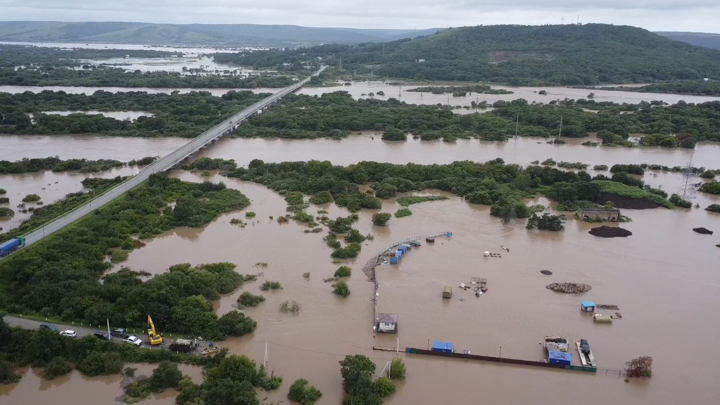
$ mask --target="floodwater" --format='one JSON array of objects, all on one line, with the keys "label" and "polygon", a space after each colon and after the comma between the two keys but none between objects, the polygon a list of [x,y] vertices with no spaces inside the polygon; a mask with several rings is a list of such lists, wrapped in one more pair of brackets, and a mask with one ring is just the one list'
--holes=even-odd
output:
[{"label": "floodwater", "polygon": [[208,92],[215,96],[219,97],[231,91],[251,91],[254,93],[274,93],[280,89],[272,88],[238,89],[202,88],[155,88],[133,87],[104,87],[60,86],[48,86],[44,87],[38,86],[0,86],[0,92],[14,94],[18,94],[26,92],[37,93],[44,91],[64,92],[70,94],[80,94],[91,95],[98,91],[102,91],[114,93],[133,92],[145,92],[149,94],[170,94],[174,92],[181,94],[186,94],[192,92]]},{"label": "floodwater", "polygon": [[[347,91],[355,98],[370,98],[366,95],[372,92],[375,99],[384,99],[395,98],[410,104],[465,106],[470,106],[472,101],[480,102],[485,101],[490,104],[500,100],[510,101],[522,98],[529,102],[548,103],[553,100],[576,99],[586,98],[591,92],[595,94],[594,100],[599,102],[608,101],[618,103],[638,104],[642,101],[660,100],[670,104],[675,104],[681,100],[691,103],[700,103],[710,101],[720,101],[720,97],[693,96],[655,93],[638,93],[622,91],[580,89],[565,87],[520,87],[493,85],[492,88],[510,90],[513,94],[498,95],[470,93],[463,97],[454,97],[450,94],[439,94],[412,92],[408,90],[429,85],[392,85],[379,81],[374,82],[352,82],[352,86],[344,86],[313,88],[303,88],[299,90],[299,94],[317,95],[337,91]],[[538,94],[540,90],[545,90],[547,95]],[[377,96],[378,91],[384,92],[385,96]]]},{"label": "floodwater", "polygon": [[[553,402],[575,401],[582,389],[583,402],[591,404],[671,404],[686,402],[711,405],[719,394],[712,368],[720,359],[720,352],[707,350],[720,336],[717,322],[701,321],[713,318],[720,285],[718,237],[692,233],[693,226],[720,230],[720,216],[698,209],[622,211],[633,220],[621,226],[634,232],[628,239],[599,239],[586,233],[593,225],[570,220],[564,233],[526,231],[523,221],[505,225],[489,215],[489,207],[471,205],[449,194],[450,200],[412,205],[413,216],[391,220],[387,228],[374,227],[371,222],[372,210],[363,210],[356,226],[363,234],[372,233],[376,239],[365,242],[359,259],[345,261],[354,271],[348,282],[352,293],[347,300],[332,295],[331,284],[322,282],[340,265],[332,263],[321,234],[305,234],[303,226],[293,222],[282,225],[268,218],[286,213],[283,197],[261,185],[213,176],[250,197],[256,217],[245,229],[229,224],[232,217],[245,219],[243,211],[224,215],[204,228],[169,231],[133,253],[123,265],[157,274],[177,263],[233,262],[241,274],[264,274],[215,304],[219,315],[235,308],[237,296],[244,290],[257,294],[263,280],[280,281],[283,290],[262,293],[267,301],[244,311],[260,325],[253,335],[222,343],[233,351],[262,362],[266,341],[269,349],[269,367],[284,378],[282,389],[269,395],[270,400],[283,400],[290,382],[305,377],[324,392],[320,404],[338,404],[342,396],[338,362],[346,354],[366,354],[382,369],[394,353],[373,351],[372,346],[425,348],[430,340],[452,341],[458,351],[541,361],[543,354],[539,343],[545,335],[560,335],[570,339],[589,339],[600,368],[597,375],[523,367],[439,359],[400,354],[407,361],[408,379],[387,404],[444,403],[449,397],[458,403],[473,403],[481,392],[485,400],[500,404],[537,403],[536,397],[553,397]],[[379,266],[378,312],[399,313],[399,334],[372,337],[373,287],[360,270],[367,260],[394,241],[452,230],[452,238],[438,237],[435,244],[412,250],[398,266]],[[655,358],[653,379],[625,384],[617,372],[629,359],[645,354]],[[611,325],[595,324],[578,310],[581,300],[618,305],[624,318]],[[552,282],[583,282],[594,288],[583,296],[556,294],[543,287]],[[489,292],[478,298],[456,287],[472,277],[487,277]],[[647,183],[669,189],[678,187],[683,178],[676,174],[645,176]],[[294,299],[302,307],[298,316],[279,313],[281,302]],[[330,217],[349,214],[343,209],[331,205],[309,208],[310,214],[324,208]],[[206,180],[194,173],[175,171],[173,175],[189,182]],[[720,201],[717,197],[697,194],[693,200],[703,206]],[[452,300],[440,299],[444,285],[455,287]],[[384,203],[383,212],[394,212],[399,206],[391,200]],[[502,252],[501,258],[483,258],[484,251]],[[268,262],[268,268],[253,267],[257,262]],[[541,275],[541,268],[555,272],[552,276]],[[501,251],[501,245],[511,248],[509,254]],[[531,203],[549,204],[541,198]],[[309,281],[301,275],[310,271]]]},{"label": "floodwater", "polygon": [[249,48],[245,47],[233,48],[192,47],[170,46],[159,46],[136,44],[97,43],[75,43],[53,42],[10,42],[0,41],[0,44],[15,45],[25,45],[43,47],[53,47],[69,49],[77,48],[84,49],[114,49],[137,50],[149,50],[173,52],[179,52],[186,56],[197,56],[202,54],[217,53],[230,53],[248,49],[260,49],[258,48]]},{"label": "floodwater", "polygon": [[[269,162],[327,160],[339,165],[353,164],[362,161],[372,161],[402,164],[411,162],[421,164],[443,164],[465,160],[482,162],[500,157],[508,163],[527,165],[532,161],[552,158],[557,161],[580,162],[592,165],[601,164],[608,165],[634,163],[663,164],[669,166],[685,166],[692,156],[693,166],[720,169],[720,144],[711,142],[701,142],[694,150],[638,147],[634,148],[600,146],[596,147],[581,146],[584,141],[599,141],[592,137],[575,139],[563,138],[567,143],[563,145],[550,145],[545,138],[521,138],[502,142],[458,139],[454,144],[441,141],[423,141],[409,137],[407,142],[382,141],[380,132],[369,131],[340,140],[321,139],[305,140],[223,138],[213,146],[202,151],[199,156],[233,159],[240,165],[246,165],[253,159],[259,159]],[[14,160],[58,156],[63,159],[75,158],[131,160],[146,156],[154,156],[167,154],[188,141],[181,138],[132,138],[77,135],[66,136],[2,135],[3,147],[0,151],[0,160]]]},{"label": "floodwater", "polygon": [[200,71],[204,73],[220,74],[227,70],[230,72],[237,72],[242,76],[247,76],[250,74],[258,74],[255,70],[224,64],[216,63],[213,58],[204,56],[166,58],[136,58],[132,57],[103,59],[99,60],[91,60],[83,61],[95,65],[102,65],[119,68],[129,71],[154,72],[158,71],[184,73],[190,70]]},{"label": "floodwater", "polygon": [[[18,384],[6,385],[0,385],[0,400],[5,405],[54,404],[87,404],[109,405],[118,404],[114,399],[124,394],[120,384],[123,378],[118,375],[108,376],[86,377],[77,371],[50,381],[43,380],[39,374],[40,369],[24,369],[22,379]],[[170,405],[175,404],[176,391],[170,389],[160,394],[155,394],[143,402],[155,405]],[[197,367],[186,365],[179,365],[180,370],[198,384],[202,382],[201,369]],[[130,364],[126,366],[136,368],[136,376],[150,376],[155,366],[146,364]]]},{"label": "floodwater", "polygon": [[[138,172],[138,167],[125,167],[97,173],[89,173],[67,172],[55,173],[51,171],[9,175],[0,175],[0,188],[4,188],[8,192],[1,197],[8,197],[10,201],[0,206],[7,207],[15,211],[15,215],[10,218],[0,218],[0,234],[20,226],[22,222],[31,217],[32,212],[22,213],[18,207],[24,197],[29,194],[36,194],[40,196],[43,205],[50,204],[64,198],[67,194],[83,190],[82,181],[88,177],[111,178],[118,176],[127,176]],[[38,208],[43,206],[37,203],[25,203],[25,208]]]}]

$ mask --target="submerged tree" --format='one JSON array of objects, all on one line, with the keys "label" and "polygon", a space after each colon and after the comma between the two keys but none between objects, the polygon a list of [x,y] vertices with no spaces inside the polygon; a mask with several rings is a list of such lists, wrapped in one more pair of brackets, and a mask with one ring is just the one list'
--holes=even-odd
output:
[{"label": "submerged tree", "polygon": [[653,361],[652,357],[646,356],[641,356],[630,361],[626,363],[627,366],[625,370],[628,377],[645,377],[649,378],[652,377],[652,365]]}]

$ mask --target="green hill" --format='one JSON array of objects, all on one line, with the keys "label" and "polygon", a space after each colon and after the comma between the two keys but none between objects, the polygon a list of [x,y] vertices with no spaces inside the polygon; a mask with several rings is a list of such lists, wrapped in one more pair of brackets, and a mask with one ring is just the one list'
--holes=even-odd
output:
[{"label": "green hill", "polygon": [[673,40],[685,42],[696,46],[700,46],[720,50],[720,34],[706,33],[682,32],[656,32],[657,34]]},{"label": "green hill", "polygon": [[283,25],[229,24],[163,24],[124,22],[82,22],[76,23],[54,22],[34,22],[0,22],[0,41],[49,42],[84,42],[107,43],[161,44],[244,46],[279,47],[309,46],[327,43],[357,44],[364,42],[378,42],[423,35],[433,31],[382,29],[318,28]]},{"label": "green hill", "polygon": [[[427,36],[379,44],[361,44],[356,46],[336,47],[314,48],[287,53],[287,61],[296,62],[299,54],[325,57],[328,63],[337,64],[341,57],[344,69],[361,73],[373,73],[383,76],[427,80],[494,81],[520,85],[562,84],[569,85],[591,85],[603,83],[631,83],[709,78],[720,78],[720,51],[695,46],[671,40],[640,28],[599,24],[582,25],[524,26],[487,26],[452,28]],[[263,59],[262,52],[247,57],[250,61]]]}]

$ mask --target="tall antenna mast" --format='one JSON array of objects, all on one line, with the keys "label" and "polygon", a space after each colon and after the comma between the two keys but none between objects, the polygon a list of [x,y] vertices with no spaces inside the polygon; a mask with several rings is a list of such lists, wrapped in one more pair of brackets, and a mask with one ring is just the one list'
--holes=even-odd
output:
[{"label": "tall antenna mast", "polygon": [[561,25],[564,25],[564,17],[565,16],[561,17]]}]

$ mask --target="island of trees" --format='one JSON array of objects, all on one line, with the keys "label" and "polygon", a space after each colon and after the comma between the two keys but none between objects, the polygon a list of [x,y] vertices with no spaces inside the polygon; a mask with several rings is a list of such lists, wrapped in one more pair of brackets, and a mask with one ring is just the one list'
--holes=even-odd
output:
[{"label": "island of trees", "polygon": [[[406,132],[418,136],[423,140],[433,140],[443,138],[477,138],[485,140],[505,140],[514,135],[517,119],[519,135],[544,137],[555,136],[559,133],[561,117],[563,121],[562,137],[585,137],[596,131],[604,144],[625,144],[630,134],[650,134],[642,143],[649,146],[682,147],[693,148],[699,140],[720,140],[720,102],[693,104],[681,102],[672,106],[663,106],[660,102],[642,103],[638,105],[617,104],[592,100],[567,100],[551,104],[530,104],[526,100],[500,101],[493,104],[494,110],[488,113],[459,115],[442,106],[408,104],[392,98],[387,100],[367,99],[354,100],[347,92],[333,92],[321,96],[291,95],[280,105],[263,114],[254,116],[236,132],[236,136],[301,139],[328,138],[342,138],[354,131],[384,131],[384,140],[403,140]],[[583,109],[600,110],[599,114],[588,112]]]}]

